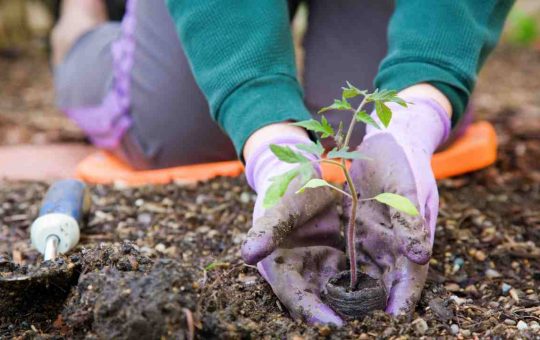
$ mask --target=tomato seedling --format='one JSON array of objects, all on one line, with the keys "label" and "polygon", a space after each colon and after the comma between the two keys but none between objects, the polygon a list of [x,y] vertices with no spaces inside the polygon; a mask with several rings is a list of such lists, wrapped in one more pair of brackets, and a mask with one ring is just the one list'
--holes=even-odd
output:
[{"label": "tomato seedling", "polygon": [[[358,194],[349,172],[346,161],[362,159],[366,161],[371,161],[357,150],[350,150],[350,140],[356,124],[361,123],[367,124],[379,129],[388,127],[392,118],[392,112],[387,103],[393,102],[407,108],[407,103],[397,95],[397,91],[389,90],[376,90],[370,93],[365,90],[360,90],[348,82],[346,87],[342,88],[342,99],[337,99],[329,106],[322,108],[318,113],[334,111],[351,111],[351,120],[345,132],[343,126],[345,125],[341,121],[336,132],[323,114],[320,120],[313,119],[292,123],[292,125],[299,126],[320,135],[321,139],[332,138],[336,146],[323,157],[325,150],[320,141],[309,144],[297,144],[295,150],[287,146],[270,145],[271,151],[282,161],[293,164],[298,163],[297,167],[281,175],[272,178],[272,183],[266,193],[263,204],[264,208],[269,208],[277,204],[286,191],[292,180],[300,176],[303,186],[295,193],[300,194],[308,189],[326,186],[350,198],[352,202],[350,210],[347,233],[347,254],[350,264],[350,286],[353,290],[357,282],[357,269],[355,244],[357,207],[360,202],[374,200],[412,216],[419,215],[418,211],[412,202],[405,197],[397,194],[384,192],[373,197],[359,199]],[[327,163],[340,168],[346,180],[348,192],[337,186],[319,178],[314,178],[315,171],[313,166],[316,162]],[[376,115],[382,126],[365,111],[365,106],[369,103],[374,103]],[[356,108],[352,107],[348,100],[356,97],[362,97],[361,102]],[[317,161],[312,161],[296,150],[307,152],[317,156]]]}]

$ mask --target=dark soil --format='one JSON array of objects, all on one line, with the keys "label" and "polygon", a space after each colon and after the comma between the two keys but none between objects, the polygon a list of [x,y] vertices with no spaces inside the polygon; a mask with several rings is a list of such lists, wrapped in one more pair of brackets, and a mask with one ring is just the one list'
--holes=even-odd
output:
[{"label": "dark soil", "polygon": [[[79,246],[69,256],[79,256],[81,275],[63,303],[48,306],[44,312],[31,311],[13,319],[1,311],[0,338],[109,338],[113,337],[168,338],[190,337],[192,327],[196,338],[284,338],[297,339],[444,336],[473,337],[540,337],[540,306],[539,302],[540,264],[540,78],[540,52],[500,50],[482,75],[476,99],[476,112],[496,125],[500,144],[499,159],[494,166],[475,173],[439,182],[441,205],[428,281],[422,298],[411,319],[393,319],[382,312],[375,312],[360,321],[352,321],[339,330],[328,327],[312,327],[292,320],[254,267],[246,265],[240,259],[240,246],[250,225],[254,197],[243,178],[229,179],[222,178],[195,185],[178,184],[136,188],[92,186],[93,206]],[[38,264],[40,260],[37,252],[30,247],[28,233],[47,184],[32,182],[8,182],[0,184],[0,254],[7,254],[20,265]],[[16,107],[21,97],[16,91],[7,92],[17,100],[0,91],[0,109]],[[18,69],[33,61],[21,58],[13,64]],[[50,102],[42,102],[44,112],[50,109]]]}]

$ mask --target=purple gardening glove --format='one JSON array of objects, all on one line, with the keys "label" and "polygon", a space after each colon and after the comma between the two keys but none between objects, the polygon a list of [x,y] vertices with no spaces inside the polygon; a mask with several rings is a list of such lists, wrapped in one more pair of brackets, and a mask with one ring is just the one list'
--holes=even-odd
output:
[{"label": "purple gardening glove", "polygon": [[[335,194],[327,188],[310,189],[301,194],[294,194],[300,187],[300,178],[293,180],[281,201],[270,209],[264,210],[263,203],[265,194],[271,183],[271,178],[284,173],[298,166],[280,161],[269,149],[270,143],[293,148],[298,144],[312,143],[308,137],[292,137],[279,137],[269,141],[255,150],[246,163],[246,176],[249,184],[258,194],[253,215],[253,224],[242,247],[242,256],[246,262],[252,264],[256,263],[260,273],[271,286],[275,294],[286,307],[294,318],[299,318],[311,323],[331,323],[340,326],[344,323],[335,312],[321,301],[320,294],[330,277],[344,268],[345,261],[344,253],[337,248],[341,245],[339,217],[335,205]],[[303,153],[307,158],[315,160],[314,155]]]},{"label": "purple gardening glove", "polygon": [[[356,220],[357,229],[356,242],[358,261],[369,275],[382,279],[389,293],[387,311],[393,315],[412,312],[419,298],[425,282],[428,270],[428,263],[431,256],[439,202],[437,186],[431,167],[432,153],[447,139],[450,129],[450,119],[442,107],[433,100],[417,97],[403,98],[410,103],[407,109],[396,104],[389,104],[394,114],[389,127],[381,130],[368,126],[364,140],[358,150],[371,159],[354,161],[351,168],[351,176],[361,198],[369,198],[386,191],[406,196],[417,208],[421,215],[413,217],[375,201],[359,202]],[[344,211],[348,213],[351,202],[346,198]],[[373,118],[378,120],[374,113]]]}]

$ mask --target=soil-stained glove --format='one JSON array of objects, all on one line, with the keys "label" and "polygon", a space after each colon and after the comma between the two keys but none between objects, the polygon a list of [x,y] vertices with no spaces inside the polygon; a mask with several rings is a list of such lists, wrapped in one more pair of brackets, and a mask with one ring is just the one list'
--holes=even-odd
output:
[{"label": "soil-stained glove", "polygon": [[[382,278],[389,294],[387,312],[394,314],[408,313],[413,310],[419,298],[427,276],[428,264],[431,255],[438,210],[439,198],[436,182],[430,165],[432,154],[447,138],[450,130],[450,119],[442,107],[433,100],[419,97],[403,98],[410,103],[407,109],[396,104],[390,104],[393,114],[389,127],[379,130],[369,125],[364,139],[358,150],[371,159],[354,161],[351,168],[351,175],[360,198],[370,198],[384,192],[396,193],[407,197],[417,208],[421,215],[413,217],[375,201],[360,201],[356,217],[357,232],[356,237],[357,259],[371,277]],[[348,214],[351,199],[345,199],[344,210]],[[374,113],[372,117],[378,121]]]},{"label": "soil-stained glove", "polygon": [[[246,163],[246,174],[248,182],[258,194],[253,215],[253,224],[242,247],[242,256],[246,262],[252,264],[256,263],[260,273],[271,286],[275,294],[286,307],[294,318],[300,318],[310,323],[332,323],[339,326],[344,322],[335,312],[321,301],[320,294],[329,278],[344,268],[345,262],[344,253],[337,248],[341,245],[339,217],[335,205],[335,194],[328,188],[309,189],[301,194],[294,194],[300,187],[300,178],[293,180],[284,196],[278,204],[268,209],[264,209],[263,204],[264,198],[273,177],[283,174],[299,165],[281,162],[269,149],[270,143],[295,148],[295,145],[312,143],[307,137],[293,137],[291,138],[276,138],[255,150]],[[314,160],[313,155],[305,153],[305,157]],[[316,165],[317,176],[321,172]]]}]

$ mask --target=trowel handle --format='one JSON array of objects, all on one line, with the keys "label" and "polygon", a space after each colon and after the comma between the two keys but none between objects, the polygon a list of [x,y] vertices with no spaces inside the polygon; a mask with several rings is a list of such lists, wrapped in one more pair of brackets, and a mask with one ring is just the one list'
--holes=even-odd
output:
[{"label": "trowel handle", "polygon": [[78,243],[80,235],[79,227],[83,219],[88,212],[90,207],[90,197],[85,184],[77,180],[69,179],[54,182],[48,190],[43,200],[39,216],[34,222],[31,227],[31,238],[34,246],[44,255],[48,238],[55,235],[58,239],[58,253],[66,253]]}]

